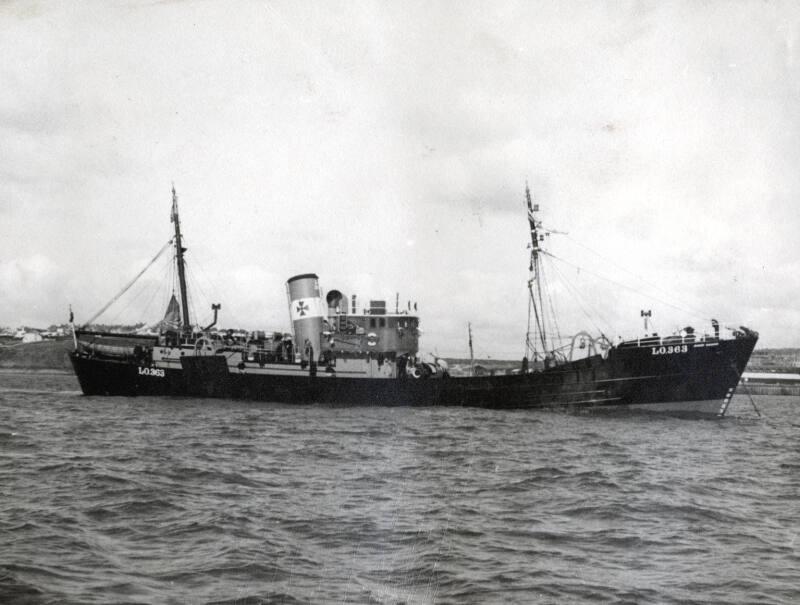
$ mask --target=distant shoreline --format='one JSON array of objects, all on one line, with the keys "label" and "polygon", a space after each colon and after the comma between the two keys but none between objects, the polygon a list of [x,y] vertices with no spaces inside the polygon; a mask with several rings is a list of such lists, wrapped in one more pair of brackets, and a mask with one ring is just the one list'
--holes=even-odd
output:
[{"label": "distant shoreline", "polygon": [[[74,375],[69,356],[74,347],[72,339],[66,338],[59,340],[48,340],[31,343],[18,343],[0,346],[0,374]],[[783,374],[800,375],[800,349],[766,349],[755,351],[749,362],[746,373]],[[464,375],[472,364],[482,373],[504,373],[511,370],[518,370],[521,364],[519,360],[479,359],[472,361],[467,358],[450,357],[445,359],[450,365],[453,375]],[[754,384],[772,381],[770,376],[751,377],[748,383]]]},{"label": "distant shoreline", "polygon": [[45,374],[43,373],[72,374],[72,369],[69,354],[73,347],[72,339],[63,339],[61,340],[47,340],[29,343],[22,343],[12,346],[5,346],[0,349],[0,370],[4,373],[13,372]]},{"label": "distant shoreline", "polygon": [[24,374],[47,375],[74,375],[73,370],[50,368],[35,368],[13,367],[0,367],[0,374]]}]

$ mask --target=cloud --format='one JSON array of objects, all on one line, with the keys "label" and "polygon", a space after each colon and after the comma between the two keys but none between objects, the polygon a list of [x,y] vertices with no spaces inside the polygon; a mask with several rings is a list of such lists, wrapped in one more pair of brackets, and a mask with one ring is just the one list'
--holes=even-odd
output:
[{"label": "cloud", "polygon": [[0,322],[6,325],[28,325],[44,327],[56,321],[52,314],[54,300],[60,299],[64,285],[63,274],[57,264],[45,255],[38,254],[29,257],[0,262],[0,307],[15,310],[16,314],[13,318],[6,314]]},{"label": "cloud", "polygon": [[[525,323],[528,237],[523,194],[528,179],[547,226],[570,233],[549,243],[553,253],[587,269],[568,275],[623,334],[639,331],[638,311],[647,298],[588,277],[590,271],[627,279],[569,237],[655,283],[673,299],[761,327],[764,346],[794,343],[796,287],[789,278],[800,256],[795,235],[800,227],[796,97],[800,89],[796,35],[800,12],[793,4],[594,4],[466,3],[456,12],[448,4],[244,4],[236,9],[202,2],[120,4],[47,6],[23,19],[9,8],[0,14],[8,49],[1,64],[0,127],[4,141],[0,165],[0,212],[9,235],[0,241],[6,286],[12,288],[36,255],[58,260],[41,286],[27,285],[32,301],[47,292],[93,309],[112,296],[169,237],[170,184],[177,183],[191,263],[200,264],[221,292],[206,295],[248,326],[280,329],[286,323],[283,283],[291,274],[316,271],[324,284],[361,296],[391,299],[396,291],[422,304],[426,347],[463,348],[465,324],[470,320],[497,352],[519,350]],[[585,316],[568,288],[553,277],[554,294],[564,309],[563,328],[584,327]],[[0,310],[0,322],[13,323],[30,308],[28,299],[9,298]],[[656,315],[670,328],[687,320],[667,306]],[[62,313],[55,301],[47,313]]]}]

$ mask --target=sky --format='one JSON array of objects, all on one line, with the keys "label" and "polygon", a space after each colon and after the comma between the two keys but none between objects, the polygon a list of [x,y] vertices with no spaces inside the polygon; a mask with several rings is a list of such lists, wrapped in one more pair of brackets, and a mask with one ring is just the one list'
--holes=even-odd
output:
[{"label": "sky", "polygon": [[[144,267],[170,238],[171,184],[179,196],[194,314],[199,323],[210,323],[212,302],[222,302],[221,326],[288,331],[285,281],[297,273],[316,272],[324,291],[334,288],[363,300],[417,301],[425,349],[447,356],[467,355],[467,325],[471,322],[476,356],[521,358],[527,322],[528,234],[524,195],[528,182],[548,235],[543,267],[560,334],[601,331],[613,339],[643,334],[641,310],[652,310],[652,329],[664,335],[689,325],[708,332],[712,316],[731,327],[746,325],[761,333],[760,347],[800,347],[800,39],[800,6],[793,2],[209,2],[0,2],[0,326],[44,326],[65,321],[72,304],[77,322],[86,321]],[[98,321],[154,322],[162,316],[174,283],[167,254]]]}]

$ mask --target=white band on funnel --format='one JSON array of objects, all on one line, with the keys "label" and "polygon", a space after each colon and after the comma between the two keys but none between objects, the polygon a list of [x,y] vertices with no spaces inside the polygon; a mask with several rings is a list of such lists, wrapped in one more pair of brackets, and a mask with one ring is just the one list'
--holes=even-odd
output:
[{"label": "white band on funnel", "polygon": [[294,321],[315,317],[322,317],[325,315],[321,298],[315,297],[305,298],[297,299],[291,302],[291,319]]}]

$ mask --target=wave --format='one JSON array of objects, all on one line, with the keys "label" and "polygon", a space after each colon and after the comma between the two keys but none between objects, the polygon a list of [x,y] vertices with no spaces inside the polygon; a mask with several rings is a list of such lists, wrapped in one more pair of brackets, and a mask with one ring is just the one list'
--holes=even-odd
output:
[{"label": "wave", "polygon": [[154,398],[125,399],[97,397],[76,402],[20,384],[32,392],[4,393],[0,411],[0,603],[194,602],[219,604],[275,602],[456,603],[789,602],[798,564],[795,513],[800,477],[792,420],[797,407],[789,400],[758,399],[758,405],[772,422],[749,423],[649,420],[564,414],[434,409],[373,412],[312,407],[234,405],[229,402],[167,402]]}]

